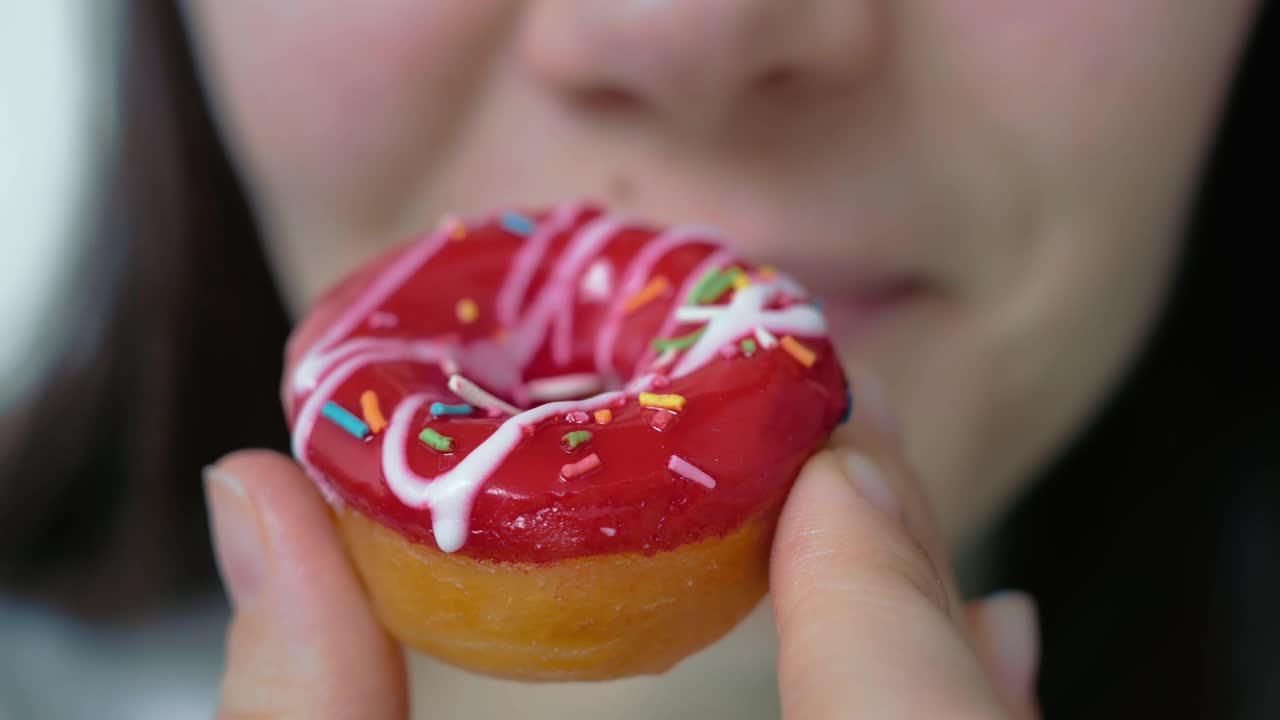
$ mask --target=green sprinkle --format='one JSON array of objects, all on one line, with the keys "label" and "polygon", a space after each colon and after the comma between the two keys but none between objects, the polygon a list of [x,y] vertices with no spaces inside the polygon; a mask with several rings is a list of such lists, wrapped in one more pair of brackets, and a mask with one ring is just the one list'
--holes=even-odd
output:
[{"label": "green sprinkle", "polygon": [[697,282],[689,294],[686,304],[695,305],[701,304],[701,298],[708,285],[716,279],[720,274],[719,270],[712,268],[705,273]]},{"label": "green sprinkle", "polygon": [[703,291],[696,304],[705,304],[713,302],[732,286],[739,273],[736,268],[727,272],[721,273],[703,288]]},{"label": "green sprinkle", "polygon": [[574,449],[591,439],[592,435],[590,431],[581,430],[569,432],[562,437],[562,442],[566,444],[570,449]]},{"label": "green sprinkle", "polygon": [[695,331],[683,336],[668,339],[658,338],[653,340],[652,346],[655,351],[676,350],[684,350],[693,345],[705,331],[705,326]]},{"label": "green sprinkle", "polygon": [[747,355],[751,355],[756,351],[757,347],[755,340],[748,338],[744,338],[741,343],[742,352]]},{"label": "green sprinkle", "polygon": [[426,428],[418,436],[421,441],[436,451],[444,453],[452,452],[453,448],[453,439],[449,437],[445,436],[430,428]]}]

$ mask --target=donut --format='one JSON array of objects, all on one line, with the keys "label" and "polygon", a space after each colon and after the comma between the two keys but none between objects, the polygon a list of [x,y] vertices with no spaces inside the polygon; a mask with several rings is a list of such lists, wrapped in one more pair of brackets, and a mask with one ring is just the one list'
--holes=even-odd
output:
[{"label": "donut", "polygon": [[384,627],[404,644],[452,664],[497,677],[544,681],[597,680],[661,672],[727,633],[766,593],[769,548],[780,507],[801,466],[850,411],[852,400],[818,303],[783,272],[746,263],[713,229],[693,226],[662,229],[581,201],[539,211],[504,211],[466,220],[446,219],[433,231],[359,268],[317,301],[289,341],[282,394],[295,457],[334,508],[335,523]]}]

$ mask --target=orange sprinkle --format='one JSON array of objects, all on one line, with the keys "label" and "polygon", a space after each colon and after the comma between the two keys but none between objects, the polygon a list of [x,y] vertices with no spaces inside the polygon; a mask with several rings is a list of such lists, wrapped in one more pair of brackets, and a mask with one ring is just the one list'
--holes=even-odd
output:
[{"label": "orange sprinkle", "polygon": [[467,234],[467,228],[465,224],[452,216],[446,216],[442,221],[443,225],[448,228],[450,238],[456,241],[464,239]]},{"label": "orange sprinkle", "polygon": [[666,277],[660,275],[654,277],[639,291],[626,300],[624,307],[625,313],[631,313],[656,299],[671,288],[670,283]]},{"label": "orange sprinkle", "polygon": [[658,394],[645,392],[641,392],[638,399],[641,406],[651,408],[659,408],[671,410],[678,412],[683,410],[685,406],[686,400],[683,396],[676,394]]},{"label": "orange sprinkle", "polygon": [[816,353],[787,334],[779,342],[781,348],[794,358],[798,362],[806,367],[812,367],[816,361]]},{"label": "orange sprinkle", "polygon": [[773,278],[776,274],[776,269],[771,266],[763,266],[758,269],[757,275],[763,280],[768,280]]},{"label": "orange sprinkle", "polygon": [[361,394],[360,401],[363,417],[366,423],[369,427],[372,433],[377,434],[381,432],[387,427],[387,423],[380,409],[378,398],[375,392],[371,390],[366,390]]},{"label": "orange sprinkle", "polygon": [[606,409],[601,409],[594,412],[594,418],[597,424],[606,425],[612,422],[612,413],[610,409],[604,408]]},{"label": "orange sprinkle", "polygon": [[458,320],[463,324],[469,324],[473,323],[477,320],[479,313],[479,309],[477,304],[472,298],[463,298],[456,303],[455,312]]}]

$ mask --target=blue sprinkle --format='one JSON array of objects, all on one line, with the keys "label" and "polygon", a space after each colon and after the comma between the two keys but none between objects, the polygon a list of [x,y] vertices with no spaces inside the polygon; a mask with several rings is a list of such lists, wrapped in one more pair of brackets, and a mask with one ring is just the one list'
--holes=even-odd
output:
[{"label": "blue sprinkle", "polygon": [[536,228],[534,221],[527,217],[518,213],[512,212],[507,212],[502,215],[501,223],[502,227],[516,235],[527,236],[532,234]]},{"label": "blue sprinkle", "polygon": [[471,405],[467,404],[455,405],[449,405],[439,402],[433,402],[429,409],[432,416],[453,415],[468,415],[472,413],[474,409]]},{"label": "blue sprinkle", "polygon": [[358,439],[363,440],[369,435],[370,429],[367,424],[342,407],[331,401],[322,406],[322,415]]},{"label": "blue sprinkle", "polygon": [[840,424],[844,424],[848,422],[852,415],[854,403],[851,391],[847,389],[846,392],[846,408],[844,414],[840,420]]}]

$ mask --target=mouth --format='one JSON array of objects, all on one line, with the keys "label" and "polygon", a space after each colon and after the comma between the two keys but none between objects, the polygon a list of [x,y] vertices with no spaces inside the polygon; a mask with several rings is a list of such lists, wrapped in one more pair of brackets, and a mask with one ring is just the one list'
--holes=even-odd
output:
[{"label": "mouth", "polygon": [[822,294],[824,310],[833,336],[845,341],[863,337],[886,325],[891,319],[937,295],[938,287],[925,276],[916,274],[893,274],[870,279],[860,279],[851,284],[830,287]]}]

